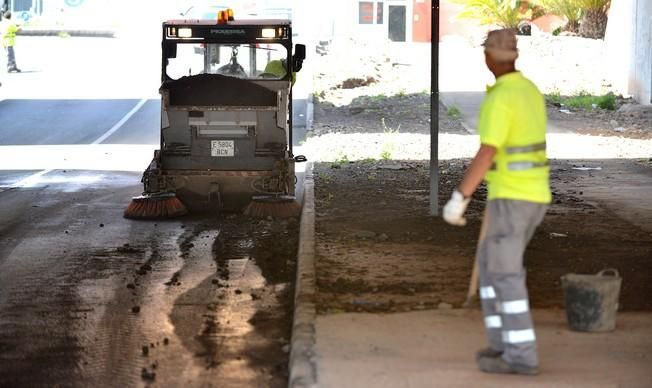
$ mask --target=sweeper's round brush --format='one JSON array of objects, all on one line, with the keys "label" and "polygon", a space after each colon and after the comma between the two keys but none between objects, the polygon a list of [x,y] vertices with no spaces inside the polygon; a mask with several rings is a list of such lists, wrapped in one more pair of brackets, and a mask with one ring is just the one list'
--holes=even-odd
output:
[{"label": "sweeper's round brush", "polygon": [[124,217],[131,219],[151,219],[176,217],[184,215],[188,213],[186,206],[178,199],[175,193],[159,193],[155,194],[146,194],[132,198],[132,201],[124,212]]},{"label": "sweeper's round brush", "polygon": [[301,204],[297,202],[296,198],[291,196],[254,196],[243,212],[246,215],[258,218],[275,217],[296,217],[300,215],[301,209]]}]

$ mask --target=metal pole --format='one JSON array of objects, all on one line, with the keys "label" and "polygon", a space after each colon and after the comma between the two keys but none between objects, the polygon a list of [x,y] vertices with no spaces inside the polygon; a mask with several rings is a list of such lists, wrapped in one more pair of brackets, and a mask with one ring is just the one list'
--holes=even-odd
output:
[{"label": "metal pole", "polygon": [[438,74],[439,52],[438,48],[439,34],[439,0],[432,0],[431,21],[431,119],[430,132],[431,136],[430,169],[430,215],[435,216],[439,216],[439,171],[438,148],[439,122],[439,83]]}]

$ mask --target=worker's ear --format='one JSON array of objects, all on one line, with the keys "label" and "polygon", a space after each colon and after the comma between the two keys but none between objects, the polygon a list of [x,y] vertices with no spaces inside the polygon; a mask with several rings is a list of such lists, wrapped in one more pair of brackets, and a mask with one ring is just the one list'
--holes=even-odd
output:
[{"label": "worker's ear", "polygon": [[301,44],[296,44],[295,47],[293,58],[292,69],[295,73],[301,70],[303,61],[306,57],[306,49],[305,45]]}]

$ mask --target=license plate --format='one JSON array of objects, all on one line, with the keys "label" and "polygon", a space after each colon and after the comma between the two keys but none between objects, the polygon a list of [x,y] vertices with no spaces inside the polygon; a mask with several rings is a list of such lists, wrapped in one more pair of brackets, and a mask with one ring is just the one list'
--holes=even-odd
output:
[{"label": "license plate", "polygon": [[211,140],[211,157],[234,157],[234,141],[216,140]]}]

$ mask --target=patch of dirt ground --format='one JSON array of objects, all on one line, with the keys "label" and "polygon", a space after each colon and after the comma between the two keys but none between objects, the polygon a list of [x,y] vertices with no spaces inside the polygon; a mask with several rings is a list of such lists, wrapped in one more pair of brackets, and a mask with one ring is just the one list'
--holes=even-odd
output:
[{"label": "patch of dirt ground", "polygon": [[[387,312],[459,307],[465,299],[486,195],[484,186],[477,191],[467,211],[468,225],[464,227],[449,226],[439,217],[429,217],[429,161],[361,161],[340,163],[319,163],[315,165],[318,307],[320,313],[355,311]],[[525,257],[531,303],[534,308],[564,308],[560,277],[567,273],[595,273],[606,268],[616,268],[623,278],[620,302],[622,310],[652,311],[652,285],[649,281],[652,252],[652,233],[625,220],[599,200],[590,197],[580,189],[609,180],[614,173],[650,174],[650,162],[620,161],[601,161],[602,170],[591,172],[572,169],[582,165],[581,160],[552,162],[551,183],[554,194],[553,204],[529,245]],[[444,202],[461,178],[470,160],[441,161],[440,204]]]},{"label": "patch of dirt ground", "polygon": [[548,119],[562,125],[564,129],[573,131],[577,133],[598,136],[616,136],[635,139],[652,139],[652,106],[641,105],[630,99],[616,98],[616,109],[612,110],[600,109],[572,109],[548,103]]},{"label": "patch of dirt ground", "polygon": [[[459,307],[465,301],[486,195],[484,186],[477,191],[467,211],[467,227],[448,226],[440,217],[429,216],[429,161],[423,160],[429,155],[430,107],[428,69],[414,70],[392,57],[410,58],[410,55],[393,55],[397,47],[368,47],[350,42],[322,58],[322,70],[317,72],[316,85],[315,121],[307,142],[319,157],[314,167],[316,212],[318,312],[372,311],[387,312]],[[623,279],[620,302],[622,310],[652,311],[652,283],[650,279],[652,264],[652,203],[646,193],[652,185],[652,156],[638,151],[652,135],[652,110],[618,97],[616,110],[576,110],[565,114],[560,106],[548,105],[549,118],[572,134],[569,147],[582,151],[584,156],[569,155],[573,160],[551,159],[551,185],[555,199],[524,255],[531,301],[534,308],[564,308],[560,276],[569,273],[595,273],[606,268],[616,268]],[[586,52],[601,59],[603,49],[592,40],[539,37],[526,44],[521,57],[523,68],[534,73],[546,92],[557,91],[566,94],[578,89],[604,93],[601,79],[592,69],[597,60],[587,60]],[[451,111],[439,105],[439,150],[440,160],[439,203],[441,208],[461,179],[470,161],[466,149],[477,146]],[[608,136],[604,142],[619,144],[618,157],[631,159],[581,160],[602,151],[576,134]],[[583,48],[582,55],[558,56],[560,47],[572,54]],[[369,82],[345,83],[351,77]],[[421,45],[411,54],[423,54]],[[553,65],[557,70],[552,75],[548,70]],[[571,73],[568,80],[557,76]]]}]

